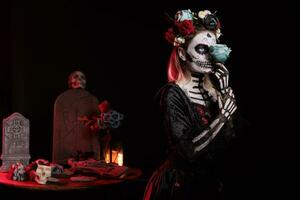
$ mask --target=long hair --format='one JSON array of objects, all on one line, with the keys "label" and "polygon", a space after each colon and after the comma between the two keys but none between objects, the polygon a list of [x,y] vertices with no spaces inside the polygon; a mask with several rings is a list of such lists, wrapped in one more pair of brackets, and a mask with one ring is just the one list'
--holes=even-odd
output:
[{"label": "long hair", "polygon": [[183,63],[179,60],[178,53],[178,47],[174,47],[170,56],[167,68],[168,81],[171,82],[175,82],[180,80],[185,76],[186,70],[184,70]]}]

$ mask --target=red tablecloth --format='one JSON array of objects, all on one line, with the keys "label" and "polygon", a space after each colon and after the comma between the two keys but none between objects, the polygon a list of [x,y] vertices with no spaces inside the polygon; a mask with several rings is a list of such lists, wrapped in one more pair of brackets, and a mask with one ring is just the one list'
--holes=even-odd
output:
[{"label": "red tablecloth", "polygon": [[98,179],[94,181],[88,182],[74,182],[72,181],[68,178],[59,178],[60,182],[58,183],[49,183],[49,182],[45,185],[41,185],[33,181],[16,181],[10,180],[6,178],[7,173],[0,173],[0,184],[3,184],[7,186],[16,187],[33,190],[52,190],[56,191],[65,190],[77,190],[91,188],[99,187],[107,185],[117,184],[125,181],[132,180],[139,178],[142,174],[142,172],[140,169],[132,168],[128,168],[127,172],[118,178],[108,178]]}]

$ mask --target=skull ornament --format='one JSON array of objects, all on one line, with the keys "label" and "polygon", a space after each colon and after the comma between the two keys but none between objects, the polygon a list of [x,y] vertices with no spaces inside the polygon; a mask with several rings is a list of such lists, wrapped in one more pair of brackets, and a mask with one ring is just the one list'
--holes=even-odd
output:
[{"label": "skull ornament", "polygon": [[36,174],[35,181],[40,184],[46,184],[49,177],[51,177],[51,166],[42,165],[38,165],[37,169],[36,170]]},{"label": "skull ornament", "polygon": [[69,88],[71,88],[75,89],[80,88],[85,89],[86,83],[86,78],[84,74],[82,72],[78,71],[76,71],[72,72],[69,76],[68,81]]},{"label": "skull ornament", "polygon": [[197,35],[192,38],[187,47],[186,53],[188,68],[193,72],[204,73],[208,73],[212,72],[213,67],[212,64],[212,58],[209,51],[209,47],[216,44],[217,42],[217,38],[215,33],[211,31],[207,30],[201,30]]}]

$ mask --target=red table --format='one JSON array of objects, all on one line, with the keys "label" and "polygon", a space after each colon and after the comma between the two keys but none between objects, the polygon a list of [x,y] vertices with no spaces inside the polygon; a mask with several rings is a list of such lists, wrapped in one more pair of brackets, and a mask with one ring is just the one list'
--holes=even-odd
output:
[{"label": "red table", "polygon": [[140,169],[134,168],[129,168],[126,173],[119,177],[120,178],[100,179],[89,182],[74,182],[72,181],[68,178],[59,178],[60,182],[58,183],[48,183],[44,185],[41,185],[33,181],[16,181],[10,180],[6,178],[7,173],[0,173],[0,184],[6,185],[7,186],[20,188],[24,189],[35,190],[59,191],[74,190],[79,190],[86,189],[95,188],[107,185],[111,185],[121,183],[125,181],[134,180],[138,178],[142,175],[142,171]]}]

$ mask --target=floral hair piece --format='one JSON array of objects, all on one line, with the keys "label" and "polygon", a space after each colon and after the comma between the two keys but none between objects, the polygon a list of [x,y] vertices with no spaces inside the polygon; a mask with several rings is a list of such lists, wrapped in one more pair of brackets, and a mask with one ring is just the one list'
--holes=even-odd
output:
[{"label": "floral hair piece", "polygon": [[175,46],[179,46],[185,43],[186,39],[191,38],[196,32],[198,30],[204,29],[213,31],[216,33],[216,37],[219,38],[221,34],[220,27],[220,23],[218,19],[215,14],[216,13],[212,13],[208,10],[201,11],[197,13],[195,13],[190,10],[182,10],[180,11],[179,11],[175,14],[175,18],[173,19],[169,17],[173,25],[172,27],[168,29],[165,35],[166,40]]}]

